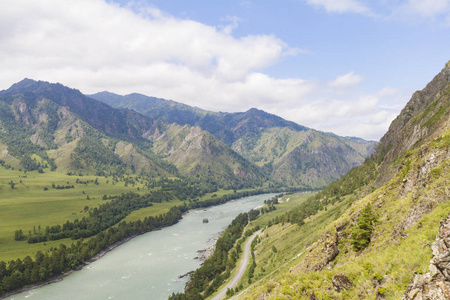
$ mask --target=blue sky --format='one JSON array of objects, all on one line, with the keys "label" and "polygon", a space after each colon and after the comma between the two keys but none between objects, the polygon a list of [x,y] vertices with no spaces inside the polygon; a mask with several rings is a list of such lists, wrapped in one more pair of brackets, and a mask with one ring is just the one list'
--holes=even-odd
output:
[{"label": "blue sky", "polygon": [[121,94],[136,92],[177,101],[209,110],[234,112],[256,107],[309,127],[346,136],[357,136],[378,141],[415,91],[423,88],[444,66],[450,58],[450,0],[342,0],[220,1],[193,0],[189,1],[161,0],[154,1],[98,0],[17,0],[0,2],[0,89],[5,89],[24,77],[61,83],[87,94],[105,90]]}]

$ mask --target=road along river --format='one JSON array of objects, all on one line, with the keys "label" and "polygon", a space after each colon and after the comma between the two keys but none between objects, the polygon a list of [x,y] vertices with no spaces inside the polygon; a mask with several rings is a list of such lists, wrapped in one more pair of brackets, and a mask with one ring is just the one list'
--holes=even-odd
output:
[{"label": "road along river", "polygon": [[[179,276],[194,270],[200,266],[201,261],[194,258],[199,256],[198,250],[207,248],[212,242],[212,238],[216,237],[239,213],[246,212],[262,204],[266,200],[271,198],[276,194],[264,194],[237,199],[224,204],[204,209],[190,211],[175,225],[141,235],[119,246],[98,260],[90,264],[79,271],[74,272],[59,282],[8,297],[7,299],[50,300],[59,300],[63,299],[80,300],[125,299],[150,299],[154,300],[166,299],[174,292],[179,292],[183,290],[188,277],[179,278]],[[202,223],[205,218],[209,219],[209,223]]]},{"label": "road along river", "polygon": [[240,263],[238,271],[232,278],[230,282],[217,293],[211,300],[220,300],[226,295],[227,289],[232,289],[236,287],[239,282],[242,278],[246,270],[249,260],[251,248],[252,241],[261,233],[262,229],[260,229],[260,230],[254,233],[253,234],[246,242],[244,248],[242,261]]}]

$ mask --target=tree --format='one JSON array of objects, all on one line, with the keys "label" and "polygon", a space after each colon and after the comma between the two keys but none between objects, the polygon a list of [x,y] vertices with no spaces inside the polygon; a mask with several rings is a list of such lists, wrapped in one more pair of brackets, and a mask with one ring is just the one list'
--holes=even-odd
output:
[{"label": "tree", "polygon": [[20,229],[15,231],[15,235],[14,239],[17,241],[20,241],[25,239],[25,237],[22,230]]},{"label": "tree", "polygon": [[370,242],[373,230],[373,227],[376,222],[376,218],[372,211],[370,204],[367,204],[362,211],[357,221],[357,225],[353,228],[351,236],[351,242],[354,251],[359,251],[366,248]]}]

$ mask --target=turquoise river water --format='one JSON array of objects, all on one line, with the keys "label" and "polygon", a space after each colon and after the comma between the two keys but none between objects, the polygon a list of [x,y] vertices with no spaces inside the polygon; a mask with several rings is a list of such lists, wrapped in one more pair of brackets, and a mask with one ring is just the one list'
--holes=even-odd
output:
[{"label": "turquoise river water", "polygon": [[[174,292],[182,292],[188,277],[179,278],[179,276],[196,269],[200,266],[201,261],[193,258],[199,256],[198,250],[207,248],[212,243],[211,239],[218,236],[221,231],[241,212],[246,212],[262,204],[266,200],[271,198],[275,194],[264,194],[231,201],[225,204],[204,209],[190,211],[175,225],[141,235],[117,247],[98,260],[86,266],[82,270],[74,272],[59,282],[54,283],[9,297],[10,300],[26,299],[31,300],[59,300],[68,299],[72,300],[143,299],[149,299],[153,300],[166,299]],[[202,223],[204,217],[208,219],[209,223]]]}]

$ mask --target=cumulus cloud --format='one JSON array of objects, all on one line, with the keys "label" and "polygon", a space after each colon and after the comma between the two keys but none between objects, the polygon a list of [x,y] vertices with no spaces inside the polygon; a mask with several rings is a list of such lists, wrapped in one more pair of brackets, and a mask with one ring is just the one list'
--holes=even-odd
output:
[{"label": "cumulus cloud", "polygon": [[[132,5],[123,7],[100,0],[17,0],[12,3],[0,2],[0,87],[6,88],[25,77],[53,82],[59,82],[88,94],[106,90],[121,94],[136,92],[148,95],[174,100],[213,111],[244,111],[254,106],[306,126],[343,135],[355,135],[367,138],[377,139],[383,134],[392,117],[393,108],[378,106],[387,97],[393,97],[394,93],[352,96],[339,94],[343,99],[334,98],[336,89],[344,90],[362,83],[363,77],[352,72],[338,76],[331,82],[298,78],[276,78],[264,73],[264,69],[273,65],[282,57],[307,54],[307,51],[291,47],[274,35],[249,35],[237,38],[232,35],[239,22],[237,17],[227,17],[229,25],[224,27],[207,25],[188,19],[176,18],[154,7]],[[311,0],[312,3],[327,5],[328,9],[362,11],[364,6],[358,7],[355,1],[336,1],[335,6],[326,1]]]},{"label": "cumulus cloud", "polygon": [[13,61],[21,66],[21,62],[31,61],[33,66],[41,68],[30,72],[46,73],[51,78],[48,66],[63,67],[68,65],[88,69],[93,73],[102,71],[105,67],[122,69],[123,65],[159,69],[161,63],[181,68],[185,67],[193,73],[198,73],[208,76],[212,75],[229,80],[243,79],[250,71],[272,65],[288,48],[284,42],[271,35],[250,35],[239,39],[233,38],[230,34],[231,28],[222,30],[190,20],[177,19],[166,15],[153,8],[148,9],[145,14],[136,14],[131,10],[97,0],[82,0],[74,2],[66,0],[54,1],[49,0],[37,1],[18,0],[13,5],[3,4],[0,13],[1,26],[0,35],[2,42],[1,53],[5,61]]},{"label": "cumulus cloud", "polygon": [[348,13],[346,12],[355,13],[360,13],[365,14],[370,13],[370,8],[360,2],[356,0],[306,0],[308,4],[318,7],[324,8],[327,12],[336,13]]},{"label": "cumulus cloud", "polygon": [[346,74],[337,76],[338,77],[330,82],[329,81],[329,85],[334,88],[339,89],[345,89],[350,88],[356,86],[363,81],[363,77],[359,75],[355,74],[353,71]]},{"label": "cumulus cloud", "polygon": [[448,26],[450,25],[450,0],[429,0],[425,1],[419,0],[403,0],[392,4],[388,4],[391,13],[388,19],[396,21],[400,21],[410,23],[424,23],[433,25]]},{"label": "cumulus cloud", "polygon": [[226,34],[231,34],[233,30],[237,29],[240,21],[241,21],[239,17],[235,16],[227,16],[224,20],[229,22],[229,24],[225,26],[222,27],[222,31]]}]

